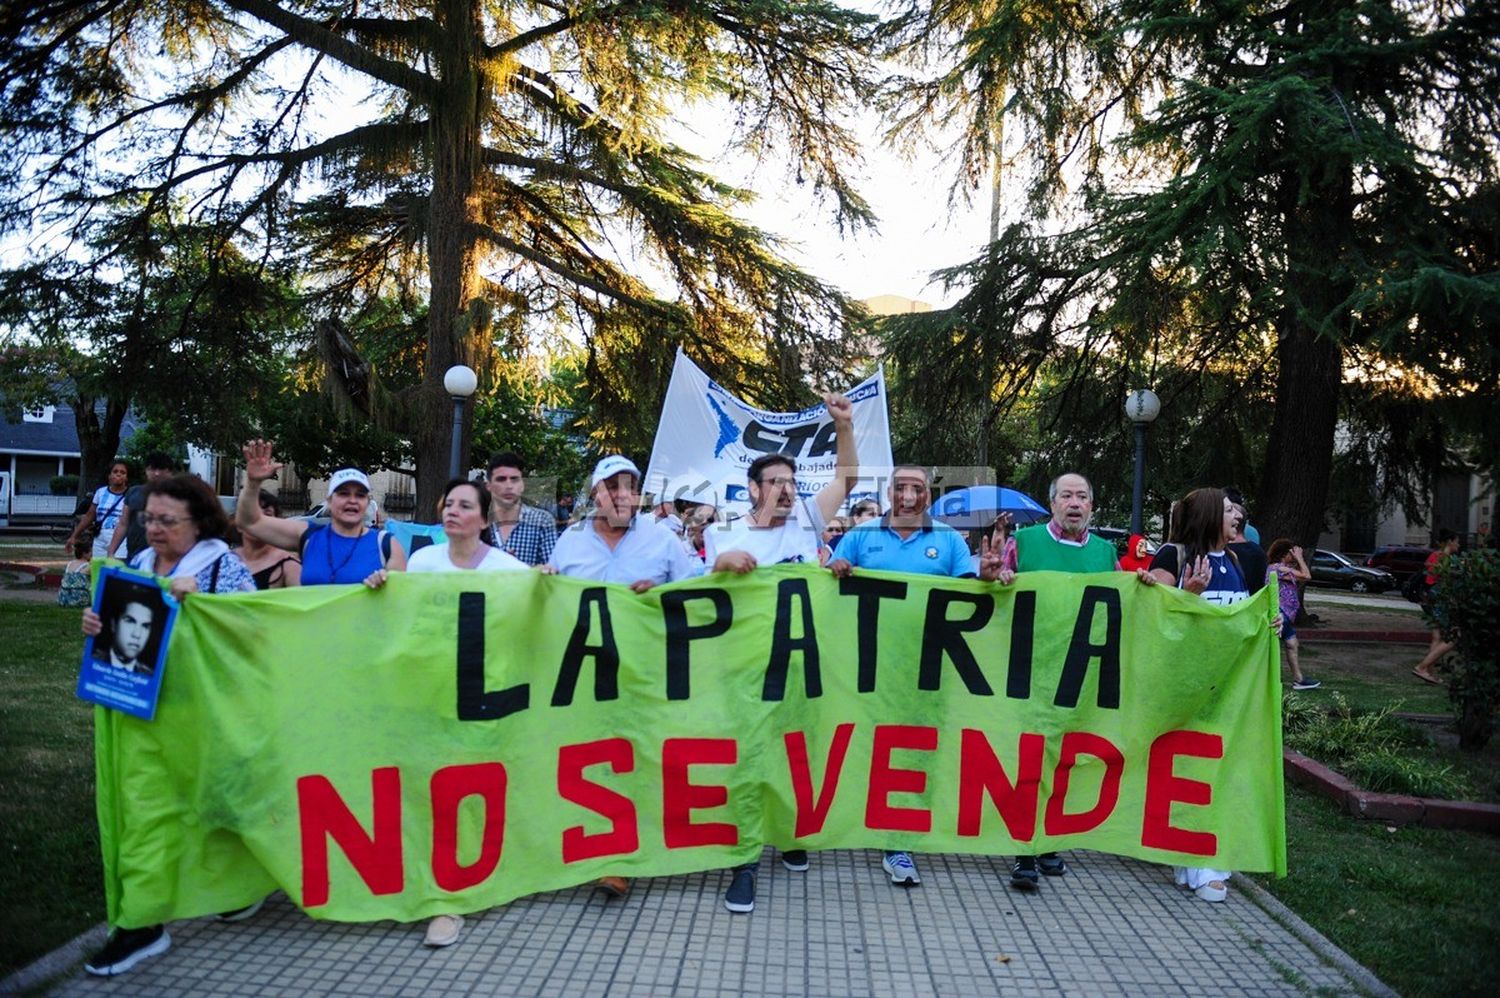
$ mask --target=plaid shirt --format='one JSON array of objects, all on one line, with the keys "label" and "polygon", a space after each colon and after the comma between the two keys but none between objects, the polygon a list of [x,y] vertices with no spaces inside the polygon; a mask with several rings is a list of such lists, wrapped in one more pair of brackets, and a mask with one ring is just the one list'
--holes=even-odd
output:
[{"label": "plaid shirt", "polygon": [[520,508],[519,520],[511,530],[508,540],[502,542],[498,524],[490,524],[487,540],[491,545],[508,553],[530,566],[546,563],[551,557],[558,537],[553,517],[544,511],[523,502]]}]

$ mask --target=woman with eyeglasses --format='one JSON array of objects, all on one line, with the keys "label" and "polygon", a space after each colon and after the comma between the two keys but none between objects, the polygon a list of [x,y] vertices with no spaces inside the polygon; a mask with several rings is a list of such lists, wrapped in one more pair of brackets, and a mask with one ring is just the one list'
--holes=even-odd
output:
[{"label": "woman with eyeglasses", "polygon": [[[242,533],[238,554],[252,574],[257,589],[262,590],[293,587],[301,585],[301,562],[298,558],[247,533]],[[258,492],[258,504],[263,517],[281,517],[281,506],[276,494],[263,489]]]},{"label": "woman with eyeglasses", "polygon": [[[192,475],[180,474],[146,484],[144,512],[140,518],[145,528],[148,547],[130,557],[129,567],[153,574],[168,581],[170,595],[180,600],[204,594],[252,592],[257,588],[250,571],[225,541],[231,524],[217,496],[206,483]],[[116,928],[102,949],[85,963],[86,971],[97,976],[112,976],[127,971],[142,960],[168,951],[172,940],[162,924],[132,929]],[[102,620],[92,609],[83,610],[83,634],[96,637],[102,630]],[[219,916],[222,920],[237,920],[251,916],[261,907],[259,903]]]}]

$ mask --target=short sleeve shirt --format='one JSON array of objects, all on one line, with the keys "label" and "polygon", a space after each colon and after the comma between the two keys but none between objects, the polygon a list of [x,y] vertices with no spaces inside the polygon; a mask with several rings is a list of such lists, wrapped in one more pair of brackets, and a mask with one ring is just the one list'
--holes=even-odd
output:
[{"label": "short sleeve shirt", "polygon": [[677,535],[648,516],[638,514],[615,547],[611,549],[596,530],[594,517],[587,517],[563,532],[559,537],[550,562],[563,575],[628,585],[644,579],[659,584],[702,575],[704,566],[696,558],[689,556]]},{"label": "short sleeve shirt", "polygon": [[[412,573],[463,571],[459,566],[454,565],[449,555],[449,544],[429,544],[409,556],[407,570]],[[486,555],[474,569],[481,571],[524,571],[529,568],[525,563],[508,553],[482,544]]]},{"label": "short sleeve shirt", "polygon": [[890,519],[888,515],[876,520],[867,521],[844,535],[837,548],[836,557],[848,560],[854,567],[889,571],[959,577],[973,575],[971,558],[966,542],[956,530],[939,521],[929,521],[904,539],[889,526]]},{"label": "short sleeve shirt", "polygon": [[[1228,551],[1208,554],[1211,568],[1209,584],[1200,596],[1212,604],[1227,606],[1249,598],[1250,593],[1240,569]],[[1153,557],[1151,568],[1168,572],[1178,579],[1178,587],[1182,585],[1182,577],[1178,562],[1178,550],[1175,545],[1166,544]]]},{"label": "short sleeve shirt", "polygon": [[771,527],[755,527],[747,515],[727,524],[710,526],[704,533],[707,564],[711,567],[719,554],[735,551],[744,551],[752,555],[759,565],[787,563],[817,563],[822,531],[825,523],[815,500],[803,499],[799,500],[782,524]]}]

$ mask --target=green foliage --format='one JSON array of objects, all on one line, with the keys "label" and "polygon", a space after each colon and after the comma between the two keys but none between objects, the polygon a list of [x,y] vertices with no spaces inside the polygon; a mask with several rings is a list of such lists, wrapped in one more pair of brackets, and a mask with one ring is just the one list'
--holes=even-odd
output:
[{"label": "green foliage", "polygon": [[1043,396],[1057,414],[1021,445],[1040,455],[1084,454],[1101,444],[1124,464],[1129,430],[1119,406],[1125,389],[1150,384],[1189,424],[1179,438],[1204,466],[1172,469],[1200,484],[1260,478],[1258,521],[1308,542],[1321,526],[1339,418],[1356,428],[1350,450],[1372,452],[1381,500],[1425,501],[1432,466],[1454,445],[1493,470],[1500,422],[1500,253],[1500,156],[1493,123],[1500,115],[1500,15],[1493,4],[1392,4],[1384,0],[1325,0],[1269,8],[1240,0],[1208,5],[1179,0],[1084,1],[1058,4],[908,1],[889,25],[891,52],[912,67],[887,93],[900,130],[929,126],[960,136],[959,186],[975,191],[995,160],[1027,188],[1029,215],[971,261],[937,276],[964,294],[950,310],[890,321],[886,340],[909,385],[924,386],[916,427],[954,425],[975,432],[974,399],[992,435],[1049,374],[1064,388]]},{"label": "green foliage", "polygon": [[1461,747],[1469,749],[1482,748],[1492,735],[1495,714],[1500,705],[1500,553],[1490,547],[1447,557],[1438,564],[1437,583],[1430,595],[1431,608],[1447,639],[1454,642],[1458,655],[1449,683],[1449,693],[1457,713]]},{"label": "green foliage", "polygon": [[68,496],[77,495],[80,476],[70,474],[51,477],[49,481],[49,494],[55,496]]},{"label": "green foliage", "polygon": [[1365,789],[1447,799],[1470,799],[1475,793],[1467,778],[1452,766],[1435,761],[1420,750],[1429,744],[1424,734],[1392,715],[1398,705],[1389,705],[1374,711],[1354,711],[1339,691],[1330,693],[1331,706],[1290,692],[1283,697],[1283,736],[1286,745],[1339,771]]}]

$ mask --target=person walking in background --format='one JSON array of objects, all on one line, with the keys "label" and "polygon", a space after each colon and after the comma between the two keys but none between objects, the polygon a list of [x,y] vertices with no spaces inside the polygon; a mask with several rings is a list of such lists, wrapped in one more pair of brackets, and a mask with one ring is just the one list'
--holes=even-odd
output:
[{"label": "person walking in background", "polygon": [[[236,551],[251,572],[258,590],[294,587],[300,585],[301,573],[301,562],[296,557],[246,534],[240,534],[240,544]],[[275,494],[262,488],[257,496],[262,516],[279,518],[281,514],[280,500]]]},{"label": "person walking in background", "polygon": [[1412,671],[1415,676],[1425,682],[1436,685],[1444,685],[1444,681],[1432,670],[1442,658],[1454,649],[1454,644],[1444,638],[1442,629],[1441,608],[1434,606],[1430,593],[1438,581],[1437,574],[1441,560],[1456,554],[1459,549],[1459,540],[1455,532],[1445,528],[1439,532],[1439,547],[1426,558],[1424,570],[1426,591],[1421,602],[1423,613],[1431,628],[1430,644],[1426,655]]},{"label": "person walking in background", "polygon": [[96,489],[63,547],[71,556],[75,541],[86,536],[91,540],[91,553],[94,558],[108,557],[113,534],[123,513],[129,477],[129,467],[124,460],[115,460],[110,466],[106,484]]},{"label": "person walking in background", "polygon": [[148,454],[145,460],[145,483],[132,486],[126,490],[123,513],[109,541],[108,556],[126,560],[146,547],[145,527],[139,522],[144,510],[146,485],[170,477],[176,470],[175,462],[167,454],[158,451]]},{"label": "person walking in background", "polygon": [[1289,538],[1279,538],[1271,544],[1266,556],[1270,564],[1267,584],[1277,584],[1282,622],[1281,637],[1285,658],[1291,670],[1294,690],[1310,690],[1318,688],[1321,683],[1304,675],[1300,668],[1298,642],[1294,625],[1300,606],[1300,585],[1310,579],[1310,573],[1300,546],[1293,544]]},{"label": "person walking in background", "polygon": [[487,543],[513,556],[528,566],[542,565],[550,558],[558,536],[558,530],[553,516],[524,502],[525,482],[525,469],[522,459],[513,452],[501,452],[490,458],[486,485],[491,499],[488,506],[492,520],[486,531]]}]

